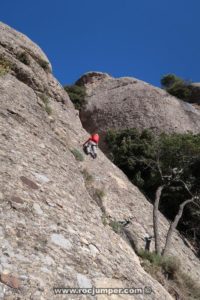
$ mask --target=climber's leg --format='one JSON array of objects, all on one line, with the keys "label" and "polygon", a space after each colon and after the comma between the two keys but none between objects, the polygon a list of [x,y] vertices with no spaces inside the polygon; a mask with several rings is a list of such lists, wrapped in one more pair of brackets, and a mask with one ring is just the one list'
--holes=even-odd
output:
[{"label": "climber's leg", "polygon": [[94,142],[92,142],[91,145],[91,155],[93,158],[94,160],[97,156],[97,144]]}]

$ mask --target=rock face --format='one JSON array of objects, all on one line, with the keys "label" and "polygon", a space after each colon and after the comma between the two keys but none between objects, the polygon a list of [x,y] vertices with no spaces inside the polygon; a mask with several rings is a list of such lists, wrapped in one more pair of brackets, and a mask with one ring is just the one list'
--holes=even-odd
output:
[{"label": "rock face", "polygon": [[67,102],[69,106],[69,99],[67,95],[63,90],[61,86],[57,80],[53,77],[51,72],[52,68],[51,65],[46,56],[38,46],[32,42],[26,36],[21,33],[15,31],[4,24],[0,22],[0,61],[2,60],[7,62],[11,70],[11,74],[15,76],[19,80],[23,82],[33,89],[37,93],[45,93],[52,97],[58,101]]},{"label": "rock face", "polygon": [[154,87],[142,81],[132,78],[127,77],[115,79],[106,74],[91,72],[84,75],[77,82],[77,84],[85,84],[88,96],[87,97],[88,104],[85,109],[81,111],[81,120],[84,128],[90,132],[97,131],[104,135],[108,129],[117,129],[136,128],[140,129],[149,128],[157,132],[185,132],[189,131],[196,132],[200,132],[200,112],[194,108],[191,104],[181,101],[165,92],[164,90]]},{"label": "rock face", "polygon": [[[151,287],[152,292],[145,295],[95,295],[67,295],[65,299],[155,299],[173,299],[164,287],[144,271],[133,247],[144,248],[144,235],[152,232],[152,206],[139,191],[136,187],[131,184],[123,173],[106,158],[100,150],[96,161],[86,156],[82,161],[73,155],[75,149],[81,151],[81,145],[89,135],[83,130],[78,116],[66,93],[50,72],[50,68],[45,71],[37,60],[44,60],[50,65],[46,57],[36,45],[23,35],[1,23],[0,28],[0,51],[12,66],[7,73],[0,76],[0,133],[1,137],[0,152],[1,167],[0,174],[0,298],[12,300],[21,299],[27,300],[58,299],[59,296],[54,294],[53,287],[72,287],[89,288],[93,287],[112,288],[138,288]],[[179,235],[175,232],[171,252],[182,260],[183,269],[195,279],[200,278],[200,264],[193,252],[184,243]],[[128,234],[124,236],[118,234],[106,223],[112,221],[122,221],[126,219],[132,220],[127,228]],[[163,242],[169,225],[166,219],[160,214],[160,228]],[[23,50],[30,56],[30,65],[24,65],[16,56]],[[129,241],[134,240],[134,245]]]}]

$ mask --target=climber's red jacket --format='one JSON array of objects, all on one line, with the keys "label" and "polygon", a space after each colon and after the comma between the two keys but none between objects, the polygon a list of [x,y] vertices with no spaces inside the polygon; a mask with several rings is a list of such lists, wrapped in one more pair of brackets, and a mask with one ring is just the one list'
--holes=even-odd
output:
[{"label": "climber's red jacket", "polygon": [[84,146],[87,142],[91,141],[95,142],[97,145],[99,141],[99,135],[98,134],[94,134],[92,135],[91,135],[89,139],[84,143]]},{"label": "climber's red jacket", "polygon": [[99,135],[98,134],[95,134],[91,135],[90,139],[94,142],[98,144],[99,140]]}]

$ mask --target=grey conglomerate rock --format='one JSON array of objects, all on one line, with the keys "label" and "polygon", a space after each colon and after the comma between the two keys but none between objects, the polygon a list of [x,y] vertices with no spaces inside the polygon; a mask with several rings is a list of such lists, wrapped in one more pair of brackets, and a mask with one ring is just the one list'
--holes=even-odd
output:
[{"label": "grey conglomerate rock", "polygon": [[77,84],[85,85],[87,93],[87,105],[81,112],[80,116],[84,128],[90,132],[98,130],[103,137],[108,129],[119,129],[136,128],[140,130],[145,128],[152,129],[155,133],[164,132],[185,132],[190,131],[195,133],[200,132],[200,111],[190,104],[182,101],[172,96],[165,91],[140,80],[130,77],[114,78],[106,74],[98,72],[88,72],[77,81]]}]

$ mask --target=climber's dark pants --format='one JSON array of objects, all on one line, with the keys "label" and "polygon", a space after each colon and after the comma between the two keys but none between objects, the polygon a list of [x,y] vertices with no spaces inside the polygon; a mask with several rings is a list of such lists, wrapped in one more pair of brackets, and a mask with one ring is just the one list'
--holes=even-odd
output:
[{"label": "climber's dark pants", "polygon": [[92,141],[88,141],[85,145],[86,153],[89,154],[94,158],[96,158],[97,154],[97,145],[96,143]]}]

